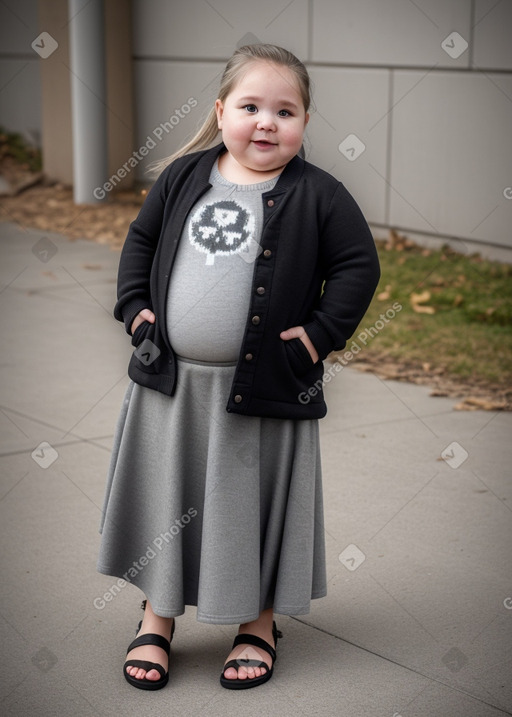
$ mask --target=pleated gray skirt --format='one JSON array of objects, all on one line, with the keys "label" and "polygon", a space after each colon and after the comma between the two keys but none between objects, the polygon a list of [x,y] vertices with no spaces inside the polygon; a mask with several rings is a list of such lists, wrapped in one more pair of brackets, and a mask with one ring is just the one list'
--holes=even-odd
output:
[{"label": "pleated gray skirt", "polygon": [[236,366],[207,364],[179,359],[177,391],[172,398],[131,382],[128,388],[116,429],[100,527],[101,539],[97,571],[126,580],[143,590],[157,615],[170,618],[183,614],[186,605],[196,605],[198,622],[232,624],[254,621],[262,610],[272,607],[275,613],[290,615],[308,614],[311,600],[326,595],[325,553],[318,420],[297,421],[236,415],[224,410]]}]

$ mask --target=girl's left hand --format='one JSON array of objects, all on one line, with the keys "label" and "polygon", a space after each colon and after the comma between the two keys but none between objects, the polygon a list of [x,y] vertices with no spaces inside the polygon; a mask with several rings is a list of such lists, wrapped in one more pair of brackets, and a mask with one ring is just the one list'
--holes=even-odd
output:
[{"label": "girl's left hand", "polygon": [[300,338],[306,347],[314,364],[319,360],[318,354],[315,348],[303,326],[297,326],[288,329],[280,333],[280,338],[284,340],[288,340],[296,338]]}]

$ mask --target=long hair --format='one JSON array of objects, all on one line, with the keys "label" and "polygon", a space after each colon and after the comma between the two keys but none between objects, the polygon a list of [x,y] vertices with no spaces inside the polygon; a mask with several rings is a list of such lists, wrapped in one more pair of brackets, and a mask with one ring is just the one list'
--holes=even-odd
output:
[{"label": "long hair", "polygon": [[[259,61],[264,61],[286,67],[295,74],[302,101],[306,112],[309,108],[311,100],[310,93],[310,80],[308,72],[304,65],[297,57],[287,50],[278,46],[262,43],[260,44],[246,45],[237,49],[228,61],[221,79],[218,98],[223,102],[252,63]],[[159,173],[174,160],[189,153],[208,148],[217,138],[219,133],[215,105],[209,112],[206,118],[195,135],[182,147],[168,157],[151,164],[148,170],[155,174]]]}]

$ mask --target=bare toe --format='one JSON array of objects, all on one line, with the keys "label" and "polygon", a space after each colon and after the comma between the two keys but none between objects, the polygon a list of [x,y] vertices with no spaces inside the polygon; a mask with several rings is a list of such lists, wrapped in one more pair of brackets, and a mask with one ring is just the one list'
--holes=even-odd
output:
[{"label": "bare toe", "polygon": [[237,679],[239,675],[237,671],[234,667],[230,667],[224,672],[224,676],[228,679]]},{"label": "bare toe", "polygon": [[161,679],[161,676],[157,670],[153,669],[152,669],[145,673],[145,675],[146,679],[151,680],[157,680]]}]

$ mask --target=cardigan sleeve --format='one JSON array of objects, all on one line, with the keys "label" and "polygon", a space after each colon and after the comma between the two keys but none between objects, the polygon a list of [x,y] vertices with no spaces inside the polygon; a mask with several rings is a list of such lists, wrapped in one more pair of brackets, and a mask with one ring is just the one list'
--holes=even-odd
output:
[{"label": "cardigan sleeve", "polygon": [[149,192],[137,217],[130,225],[128,232],[121,254],[118,271],[117,292],[117,302],[114,308],[114,315],[117,320],[124,322],[127,333],[131,335],[131,326],[135,317],[142,309],[147,308],[153,310],[150,291],[150,278],[152,266],[163,224],[166,194],[166,185],[165,178],[168,172],[164,171],[158,178]]},{"label": "cardigan sleeve", "polygon": [[363,317],[371,301],[380,277],[380,267],[374,240],[367,223],[358,205],[343,184],[339,183],[330,203],[329,209],[320,235],[320,259],[323,269],[324,289],[317,308],[312,315],[312,321],[303,325],[322,360],[332,351],[343,349]]}]

